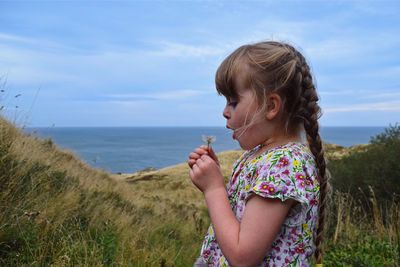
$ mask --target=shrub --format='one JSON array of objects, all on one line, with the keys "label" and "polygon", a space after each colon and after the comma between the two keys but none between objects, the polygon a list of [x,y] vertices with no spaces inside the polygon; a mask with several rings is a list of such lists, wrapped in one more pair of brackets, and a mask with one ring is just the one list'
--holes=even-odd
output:
[{"label": "shrub", "polygon": [[400,193],[400,166],[399,162],[400,156],[400,124],[386,128],[385,132],[371,138],[370,144],[367,150],[363,152],[352,153],[340,159],[332,160],[328,166],[332,174],[332,183],[334,188],[344,192],[349,192],[358,199],[367,197],[368,198],[372,197],[369,192],[371,191],[368,187],[372,187],[378,201],[383,200],[392,200],[398,198]]}]

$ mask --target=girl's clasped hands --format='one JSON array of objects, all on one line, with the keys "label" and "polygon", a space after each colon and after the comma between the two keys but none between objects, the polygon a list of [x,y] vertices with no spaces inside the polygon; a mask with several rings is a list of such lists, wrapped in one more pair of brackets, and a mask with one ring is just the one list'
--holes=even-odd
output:
[{"label": "girl's clasped hands", "polygon": [[218,159],[216,155],[211,146],[206,146],[204,145],[197,148],[189,154],[188,164],[191,169],[189,173],[190,178],[197,188],[205,194],[211,190],[223,188],[225,189],[224,178],[221,172]]}]

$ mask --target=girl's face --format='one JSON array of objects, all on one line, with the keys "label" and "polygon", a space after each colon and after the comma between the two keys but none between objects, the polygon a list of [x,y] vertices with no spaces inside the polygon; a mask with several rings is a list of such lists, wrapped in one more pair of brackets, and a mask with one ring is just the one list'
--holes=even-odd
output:
[{"label": "girl's face", "polygon": [[249,150],[264,142],[266,138],[265,128],[267,121],[261,113],[257,113],[258,107],[254,92],[250,89],[245,89],[239,86],[237,91],[238,99],[227,99],[227,103],[223,111],[223,115],[227,121],[225,126],[233,131],[232,137],[239,142],[242,149]]}]

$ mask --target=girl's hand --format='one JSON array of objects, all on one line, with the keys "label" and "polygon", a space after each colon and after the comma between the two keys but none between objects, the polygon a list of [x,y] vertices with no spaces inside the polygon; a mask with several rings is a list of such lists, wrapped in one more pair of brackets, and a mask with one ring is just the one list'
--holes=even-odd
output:
[{"label": "girl's hand", "polygon": [[223,188],[225,191],[225,187],[224,180],[222,174],[220,170],[219,163],[217,157],[211,147],[207,148],[207,146],[201,146],[193,151],[189,156],[188,164],[191,169],[189,175],[193,183],[204,193],[209,191],[215,189]]},{"label": "girl's hand", "polygon": [[200,157],[205,154],[210,156],[217,164],[219,167],[219,161],[214,151],[211,146],[209,147],[203,145],[198,148],[196,148],[191,154],[190,152],[188,163],[189,167],[192,168],[193,166]]}]

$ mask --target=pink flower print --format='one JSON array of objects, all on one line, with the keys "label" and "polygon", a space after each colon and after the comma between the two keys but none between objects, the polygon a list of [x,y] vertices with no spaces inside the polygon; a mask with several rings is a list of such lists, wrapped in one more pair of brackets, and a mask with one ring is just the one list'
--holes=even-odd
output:
[{"label": "pink flower print", "polygon": [[288,169],[286,169],[286,170],[281,173],[285,175],[288,176],[290,173]]},{"label": "pink flower print", "polygon": [[289,163],[289,161],[287,157],[281,157],[279,160],[280,166],[287,166]]},{"label": "pink flower print", "polygon": [[275,247],[274,250],[277,250],[275,251],[280,252],[281,248],[280,250],[280,247]]},{"label": "pink flower print", "polygon": [[276,190],[274,186],[268,183],[264,182],[262,183],[261,184],[261,189],[263,189],[263,191],[268,191],[270,193],[274,193]]},{"label": "pink flower print", "polygon": [[205,250],[203,253],[204,258],[208,258],[209,257],[211,253],[210,250]]},{"label": "pink flower print", "polygon": [[311,200],[310,203],[311,206],[314,206],[318,204],[318,202],[315,198]]},{"label": "pink flower print", "polygon": [[282,194],[286,194],[288,190],[288,188],[287,187],[283,187],[282,192]]},{"label": "pink flower print", "polygon": [[257,169],[257,171],[265,172],[268,171],[269,167],[268,165],[264,165],[264,167],[263,165],[261,169]]},{"label": "pink flower print", "polygon": [[275,187],[271,185],[268,186],[268,190],[270,193],[274,193],[275,191]]},{"label": "pink flower print", "polygon": [[304,250],[303,245],[299,245],[299,246],[295,248],[295,252],[301,254],[305,253],[304,252]]},{"label": "pink flower print", "polygon": [[264,182],[262,183],[261,184],[261,189],[266,190],[268,189],[268,183]]},{"label": "pink flower print", "polygon": [[297,173],[295,177],[296,177],[297,180],[304,180],[305,178],[305,176],[301,173]]}]

